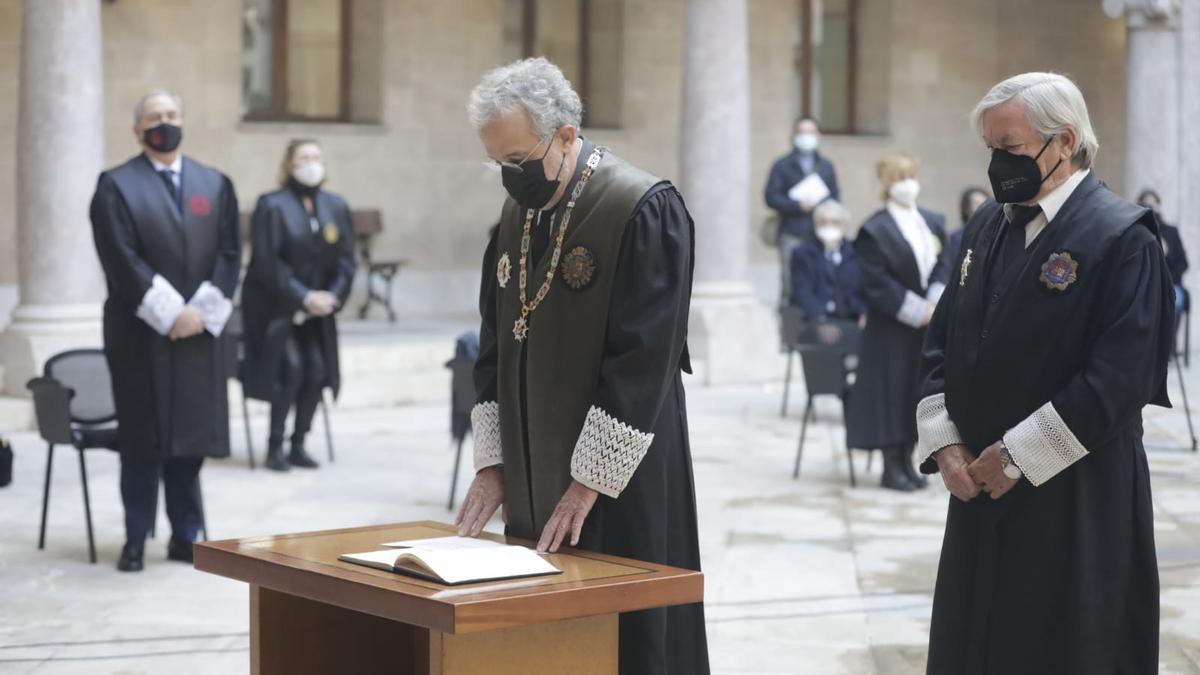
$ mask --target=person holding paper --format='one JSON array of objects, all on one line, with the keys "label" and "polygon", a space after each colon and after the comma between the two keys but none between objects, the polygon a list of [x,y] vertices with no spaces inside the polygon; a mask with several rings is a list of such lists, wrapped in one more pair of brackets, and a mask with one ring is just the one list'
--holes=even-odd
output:
[{"label": "person holding paper", "polygon": [[917,402],[921,342],[934,308],[946,285],[947,266],[941,253],[945,242],[944,216],[918,207],[917,161],[908,154],[892,153],[880,159],[876,167],[885,206],[866,220],[855,240],[867,309],[867,322],[861,338],[857,380],[847,402],[847,447],[881,450],[885,460],[881,487],[908,492],[925,486],[926,482],[913,466],[911,457],[918,437],[913,415]]},{"label": "person holding paper", "polygon": [[[338,352],[338,330],[335,316],[349,295],[355,271],[354,236],[349,206],[341,196],[325,189],[325,166],[320,145],[314,139],[294,139],[287,145],[278,178],[279,188],[260,197],[251,220],[252,255],[242,296],[246,341],[245,383],[247,395],[271,402],[266,467],[276,471],[286,471],[292,466],[315,469],[319,464],[304,450],[305,439],[326,386],[337,396],[341,381]],[[294,406],[295,412],[289,450],[285,458],[283,448],[286,418]]]},{"label": "person holding paper", "polygon": [[778,240],[782,278],[782,299],[786,305],[791,288],[790,263],[793,253],[802,243],[815,239],[813,211],[819,203],[827,199],[840,201],[841,196],[834,164],[818,152],[820,132],[816,119],[806,116],[798,119],[793,128],[793,150],[775,161],[770,171],[764,193],[766,204],[777,213],[780,220]]},{"label": "person holding paper", "polygon": [[[691,369],[686,343],[693,256],[693,222],[678,191],[671,184],[625,162],[612,151],[580,136],[581,99],[558,67],[541,57],[516,62],[487,73],[470,95],[468,111],[484,148],[509,196],[502,207],[500,223],[485,253],[480,296],[480,351],[475,370],[477,402],[472,412],[476,475],[457,518],[461,533],[475,537],[502,504],[508,535],[536,541],[540,551],[554,551],[564,545],[696,570],[700,569],[696,506],[681,373]],[[620,617],[620,672],[641,675],[709,672],[703,606],[696,604],[624,614]]]},{"label": "person holding paper", "polygon": [[117,568],[125,572],[143,569],[143,543],[155,516],[158,486],[161,475],[172,533],[168,545],[168,559],[191,563],[193,543],[202,523],[197,477],[204,457],[228,457],[229,447],[225,343],[220,337],[230,312],[240,269],[238,204],[232,184],[225,175],[179,153],[183,130],[182,101],[168,92],[155,91],[142,97],[134,108],[134,134],[144,151],[125,163],[101,173],[90,209],[95,244],[109,290],[103,317],[104,348],[110,368],[117,415],[126,539]]}]

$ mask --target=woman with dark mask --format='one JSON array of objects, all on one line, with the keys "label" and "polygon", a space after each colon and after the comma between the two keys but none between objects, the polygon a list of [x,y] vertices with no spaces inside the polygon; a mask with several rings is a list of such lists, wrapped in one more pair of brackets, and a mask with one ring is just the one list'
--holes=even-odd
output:
[{"label": "woman with dark mask", "polygon": [[1182,242],[1178,227],[1166,223],[1161,212],[1161,198],[1157,192],[1152,189],[1145,189],[1138,195],[1137,204],[1154,212],[1160,226],[1161,241],[1163,247],[1167,265],[1174,287],[1175,295],[1174,302],[1176,321],[1176,328],[1184,305],[1185,292],[1182,283],[1183,274],[1188,268],[1188,260]]},{"label": "woman with dark mask", "polygon": [[[283,472],[291,466],[314,468],[318,465],[305,451],[304,440],[326,386],[337,396],[340,382],[335,315],[349,295],[355,269],[353,234],[349,207],[343,198],[324,189],[325,171],[320,144],[313,140],[299,139],[288,143],[279,174],[280,189],[260,196],[251,223],[253,253],[242,296],[246,331],[246,395],[271,402],[267,468]],[[283,456],[283,441],[286,418],[294,404],[295,414],[289,455]]]}]

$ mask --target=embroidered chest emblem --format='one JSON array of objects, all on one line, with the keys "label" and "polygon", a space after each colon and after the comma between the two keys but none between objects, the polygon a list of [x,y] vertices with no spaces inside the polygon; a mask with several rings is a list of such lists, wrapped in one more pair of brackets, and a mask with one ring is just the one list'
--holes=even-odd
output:
[{"label": "embroidered chest emblem", "polygon": [[324,239],[328,244],[332,245],[337,243],[340,237],[340,233],[337,227],[334,223],[330,222],[325,224],[322,229],[322,234]]},{"label": "embroidered chest emblem", "polygon": [[189,201],[189,206],[192,213],[197,216],[206,216],[210,214],[212,209],[211,203],[209,199],[203,195],[193,195]]},{"label": "embroidered chest emblem", "polygon": [[570,288],[577,291],[587,288],[593,281],[597,267],[594,255],[585,246],[575,246],[563,258],[560,273],[564,283]]},{"label": "embroidered chest emblem", "polygon": [[506,251],[500,258],[497,264],[497,269],[496,274],[498,283],[500,288],[505,288],[511,278],[512,270],[512,266],[510,258]]},{"label": "embroidered chest emblem", "polygon": [[970,267],[973,261],[973,249],[967,249],[961,264],[959,286],[964,287],[969,273]]},{"label": "embroidered chest emblem", "polygon": [[1047,260],[1041,267],[1041,272],[1039,279],[1047,288],[1053,290],[1064,291],[1072,284],[1077,281],[1078,263],[1068,251],[1060,253],[1052,253]]}]

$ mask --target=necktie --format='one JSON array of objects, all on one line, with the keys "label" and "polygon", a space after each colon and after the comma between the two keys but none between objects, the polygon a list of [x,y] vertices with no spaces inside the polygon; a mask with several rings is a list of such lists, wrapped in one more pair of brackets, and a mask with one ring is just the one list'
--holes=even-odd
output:
[{"label": "necktie", "polygon": [[180,207],[178,192],[174,182],[174,171],[170,168],[161,170],[158,172],[164,183],[172,199],[172,202],[179,211]]},{"label": "necktie", "polygon": [[1009,210],[1008,229],[1005,236],[1002,268],[1006,269],[1024,257],[1026,241],[1025,227],[1043,211],[1039,205],[1030,206],[1012,205]]}]

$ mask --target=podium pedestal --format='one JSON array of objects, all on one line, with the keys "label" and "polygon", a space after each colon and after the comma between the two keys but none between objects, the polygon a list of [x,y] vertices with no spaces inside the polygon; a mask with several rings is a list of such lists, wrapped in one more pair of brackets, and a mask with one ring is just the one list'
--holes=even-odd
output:
[{"label": "podium pedestal", "polygon": [[[251,671],[256,675],[299,675],[335,673],[377,673],[449,675],[569,672],[573,675],[617,674],[618,615],[623,612],[699,602],[703,595],[703,577],[697,572],[571,549],[549,557],[563,571],[562,575],[449,586],[336,560],[343,553],[378,549],[383,542],[454,535],[453,526],[424,522],[202,543],[195,545],[195,568],[250,583]],[[503,536],[484,535],[503,542]]]}]

